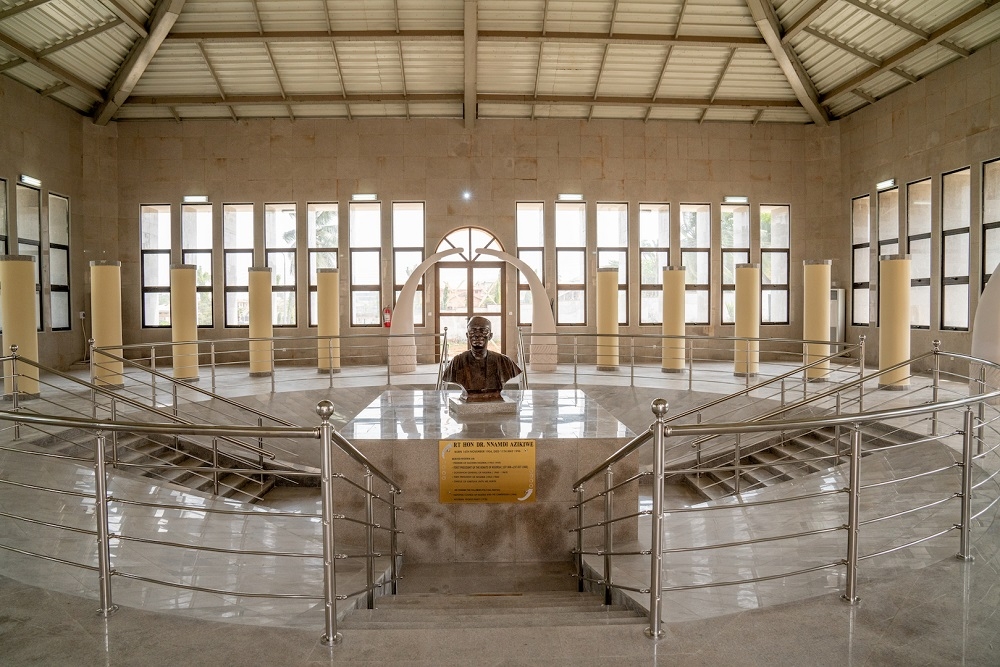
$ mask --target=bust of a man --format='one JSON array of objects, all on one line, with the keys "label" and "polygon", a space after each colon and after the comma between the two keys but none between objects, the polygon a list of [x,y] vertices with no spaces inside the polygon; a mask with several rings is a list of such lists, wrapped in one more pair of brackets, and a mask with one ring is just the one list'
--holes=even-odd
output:
[{"label": "bust of a man", "polygon": [[457,383],[464,388],[462,399],[469,402],[502,401],[501,391],[505,383],[521,373],[521,369],[506,355],[488,350],[487,345],[492,335],[491,323],[486,317],[474,316],[467,323],[467,337],[469,349],[455,356],[444,368],[442,380]]}]

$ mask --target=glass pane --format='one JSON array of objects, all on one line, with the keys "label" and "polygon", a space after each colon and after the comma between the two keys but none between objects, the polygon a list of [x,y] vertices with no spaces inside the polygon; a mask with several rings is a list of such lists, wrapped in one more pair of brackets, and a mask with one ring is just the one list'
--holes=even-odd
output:
[{"label": "glass pane", "polygon": [[307,211],[307,230],[308,244],[310,248],[337,248],[339,244],[339,232],[338,209],[336,203],[309,203]]},{"label": "glass pane", "polygon": [[721,247],[726,248],[750,248],[749,206],[741,205],[742,206],[725,205],[721,206]]},{"label": "glass pane", "polygon": [[533,305],[532,294],[529,290],[519,290],[519,324],[531,324],[533,320],[533,313],[532,309]]},{"label": "glass pane", "polygon": [[1000,222],[1000,160],[995,160],[984,164],[983,169],[983,223]]},{"label": "glass pane", "polygon": [[602,247],[623,247],[628,245],[628,205],[624,203],[618,204],[598,203],[596,211],[596,224],[597,246]]},{"label": "glass pane", "polygon": [[[7,197],[7,181],[3,179],[0,179],[0,236],[6,237],[8,234]],[[0,253],[6,254],[6,247],[0,247]]]},{"label": "glass pane", "polygon": [[763,323],[783,323],[788,322],[788,290],[763,290],[761,297],[761,314]]},{"label": "glass pane", "polygon": [[870,288],[853,289],[853,296],[852,300],[853,306],[852,314],[853,320],[853,324],[868,324],[870,321]]},{"label": "glass pane", "polygon": [[790,207],[786,205],[778,205],[774,206],[762,205],[760,209],[760,248],[788,248],[790,244]]},{"label": "glass pane", "polygon": [[910,325],[916,327],[929,327],[930,323],[930,285],[926,286],[912,286],[910,300]]},{"label": "glass pane", "polygon": [[898,195],[898,188],[895,188],[878,193],[878,238],[880,241],[884,240],[895,239],[899,237],[899,218]]},{"label": "glass pane", "polygon": [[914,240],[910,242],[909,253],[911,256],[911,279],[929,279],[931,275],[931,238]]},{"label": "glass pane", "polygon": [[517,245],[524,247],[540,247],[544,246],[543,207],[543,203],[527,203],[519,202],[516,206],[516,223]]},{"label": "glass pane", "polygon": [[296,244],[296,210],[294,204],[265,204],[265,248],[294,248]]},{"label": "glass pane", "polygon": [[58,248],[50,248],[49,258],[50,262],[50,284],[53,286],[65,286],[69,284],[68,261],[68,251]]},{"label": "glass pane", "polygon": [[685,282],[689,285],[696,285],[694,284],[707,285],[709,282],[709,256],[708,252],[700,251],[686,251],[682,253],[682,263],[685,268]]},{"label": "glass pane", "polygon": [[909,236],[931,233],[931,178],[907,185],[907,232]]},{"label": "glass pane", "polygon": [[865,196],[852,200],[852,245],[856,245],[870,242],[870,200],[869,196]]},{"label": "glass pane", "polygon": [[225,258],[226,266],[225,268],[226,286],[248,286],[248,273],[252,263],[252,252],[225,252]]},{"label": "glass pane", "polygon": [[501,312],[501,269],[496,267],[480,268],[473,267],[473,297],[474,301],[473,310],[479,312],[496,313]]},{"label": "glass pane", "polygon": [[214,321],[213,314],[213,296],[211,292],[197,292],[196,296],[197,308],[197,326],[212,326]]},{"label": "glass pane", "polygon": [[169,270],[170,258],[168,254],[162,253],[149,253],[143,255],[143,285],[147,287],[169,287],[170,283],[170,275]]},{"label": "glass pane", "polygon": [[749,263],[749,253],[744,251],[739,252],[731,251],[722,251],[723,284],[735,284],[735,273],[737,265]]},{"label": "glass pane", "polygon": [[405,202],[403,203],[393,203],[392,207],[393,217],[393,247],[413,247],[422,249],[424,245],[424,204],[417,202]]},{"label": "glass pane", "polygon": [[899,242],[894,242],[892,243],[880,243],[878,249],[878,253],[880,257],[888,255],[899,255]]},{"label": "glass pane", "polygon": [[969,286],[965,284],[945,285],[943,289],[942,327],[967,329],[969,324]]},{"label": "glass pane", "polygon": [[854,249],[853,255],[854,259],[854,274],[853,283],[870,282],[870,247],[861,247]]},{"label": "glass pane", "polygon": [[267,266],[272,268],[271,276],[273,286],[295,286],[295,252],[283,251],[285,252],[268,252],[266,258],[267,262]]},{"label": "glass pane", "polygon": [[685,295],[685,315],[686,323],[697,324],[709,323],[709,294],[707,290],[686,290]]},{"label": "glass pane", "polygon": [[[40,241],[40,191],[17,184],[16,191],[16,199],[17,209],[16,213],[18,225],[18,239]],[[168,231],[169,229],[169,218],[168,220]]]},{"label": "glass pane", "polygon": [[249,296],[248,292],[226,292],[226,322],[227,326],[249,326]]},{"label": "glass pane", "polygon": [[394,270],[395,274],[394,279],[396,285],[403,285],[417,267],[423,260],[423,251],[395,251],[394,256]]},{"label": "glass pane", "polygon": [[670,244],[669,215],[669,204],[640,204],[639,221],[639,241],[640,247],[649,247],[668,248]]},{"label": "glass pane", "polygon": [[[544,280],[543,275],[543,268],[544,258],[543,251],[539,250],[523,250],[518,252],[518,257],[528,265],[533,270],[540,280]],[[526,285],[528,281],[521,271],[518,271],[518,276],[519,284]]]},{"label": "glass pane", "polygon": [[944,236],[944,256],[943,277],[964,277],[969,275],[969,233]]},{"label": "glass pane", "polygon": [[501,250],[497,241],[492,235],[484,230],[476,228],[469,228],[469,247],[466,249],[471,253],[471,257],[476,257],[476,250],[484,248],[491,248]]},{"label": "glass pane", "polygon": [[942,226],[944,230],[960,229],[969,226],[971,213],[970,196],[970,169],[966,169],[944,175],[942,181]]},{"label": "glass pane", "polygon": [[556,254],[557,266],[557,282],[560,284],[583,284],[585,281],[585,253],[581,251],[558,250]]},{"label": "glass pane", "polygon": [[26,256],[34,257],[33,268],[36,285],[41,285],[40,274],[40,247],[36,244],[18,243],[18,254]]},{"label": "glass pane", "polygon": [[598,268],[618,268],[618,285],[627,285],[627,259],[625,251],[599,251],[598,256]]},{"label": "glass pane", "polygon": [[627,291],[621,288],[618,292],[618,323],[623,325],[628,323]]},{"label": "glass pane", "polygon": [[645,251],[640,253],[640,263],[641,283],[645,285],[662,284],[662,269],[666,266],[668,266],[669,258],[668,252],[653,252]]},{"label": "glass pane", "polygon": [[212,254],[209,252],[184,252],[182,255],[184,263],[196,265],[196,286],[212,286]]},{"label": "glass pane", "polygon": [[376,250],[371,251],[351,251],[351,285],[376,285],[380,284],[380,252]]},{"label": "glass pane", "polygon": [[557,311],[559,324],[581,324],[585,323],[585,294],[583,290],[559,290],[557,296]]},{"label": "glass pane", "polygon": [[706,204],[698,205],[682,204],[680,208],[680,241],[681,247],[696,248],[706,248],[711,247],[711,225],[710,206]]},{"label": "glass pane", "polygon": [[788,275],[788,252],[772,252],[762,251],[761,256],[761,270],[762,284],[767,285],[787,285],[789,280]]},{"label": "glass pane", "polygon": [[984,272],[988,275],[996,271],[998,264],[1000,264],[1000,228],[986,229],[984,235],[985,253]]},{"label": "glass pane", "polygon": [[332,251],[311,251],[309,256],[310,260],[310,285],[314,286],[317,285],[317,270],[323,268],[337,268],[337,253]]},{"label": "glass pane", "polygon": [[582,247],[586,245],[586,221],[585,206],[584,202],[574,203],[556,202],[555,207],[555,241],[557,247]]},{"label": "glass pane", "polygon": [[354,291],[351,293],[352,303],[352,324],[361,326],[368,325],[381,325],[381,317],[380,312],[381,308],[379,294],[377,291]]},{"label": "glass pane", "polygon": [[162,249],[171,249],[170,206],[141,206],[140,230],[141,238],[141,249],[147,250]]},{"label": "glass pane", "polygon": [[69,202],[67,198],[50,194],[48,199],[49,205],[49,240],[50,244],[69,246]]},{"label": "glass pane", "polygon": [[440,296],[439,311],[443,313],[448,312],[468,312],[469,308],[468,297],[468,270],[464,268],[450,268],[442,265],[439,269],[439,292]]},{"label": "glass pane", "polygon": [[381,247],[381,204],[377,203],[350,203],[349,243],[351,247]]},{"label": "glass pane", "polygon": [[70,315],[69,292],[56,291],[50,293],[51,317],[51,329],[70,329]]},{"label": "glass pane", "polygon": [[275,326],[293,326],[296,322],[296,311],[295,306],[296,296],[295,292],[281,291],[274,291],[272,294],[272,324]]},{"label": "glass pane", "polygon": [[254,248],[253,215],[253,204],[224,204],[223,209],[223,247],[229,249]]},{"label": "glass pane", "polygon": [[213,247],[213,229],[212,204],[200,204],[198,205],[183,205],[182,210],[181,233],[181,249],[209,249]]},{"label": "glass pane", "polygon": [[318,326],[318,293],[312,290],[309,294],[309,326]]},{"label": "glass pane", "polygon": [[144,301],[144,320],[143,325],[147,327],[170,326],[170,306],[169,293],[146,293],[143,295]]},{"label": "glass pane", "polygon": [[640,324],[662,324],[662,290],[643,290],[640,295]]},{"label": "glass pane", "polygon": [[731,324],[735,322],[736,308],[736,301],[735,290],[722,290],[722,323],[727,324]]}]

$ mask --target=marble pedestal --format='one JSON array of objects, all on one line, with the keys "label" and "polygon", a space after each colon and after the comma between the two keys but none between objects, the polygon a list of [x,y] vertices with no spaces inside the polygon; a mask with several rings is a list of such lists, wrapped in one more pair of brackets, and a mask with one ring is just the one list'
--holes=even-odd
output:
[{"label": "marble pedestal", "polygon": [[[574,482],[635,436],[631,431],[581,390],[533,390],[505,392],[506,398],[519,404],[516,413],[453,416],[447,402],[461,392],[394,390],[386,391],[339,432],[403,487],[398,500],[405,510],[399,513],[400,542],[407,562],[528,562],[569,560],[577,541],[571,530],[576,522]],[[536,500],[532,503],[451,504],[439,502],[439,440],[532,439],[536,441]],[[638,489],[632,486],[614,493],[615,515],[633,514],[638,509]],[[637,518],[615,524],[614,540],[636,540]],[[595,523],[603,518],[603,500],[589,502],[584,524]],[[587,530],[585,545],[595,549],[603,538],[603,529]],[[637,463],[624,462],[616,467],[617,480],[636,473]],[[587,486],[585,496],[594,496],[604,483],[603,475]]]}]

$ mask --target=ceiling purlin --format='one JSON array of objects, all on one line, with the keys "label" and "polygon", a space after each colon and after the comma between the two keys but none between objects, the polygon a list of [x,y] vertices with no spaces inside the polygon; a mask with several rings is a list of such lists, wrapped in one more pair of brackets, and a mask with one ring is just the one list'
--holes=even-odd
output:
[{"label": "ceiling purlin", "polygon": [[547,31],[547,25],[549,4],[549,0],[544,0],[543,5],[542,27],[541,34],[543,36],[545,36]]},{"label": "ceiling purlin", "polygon": [[122,21],[140,38],[144,38],[148,36],[148,32],[142,22],[134,18],[129,10],[118,0],[97,0],[103,5],[116,15]]},{"label": "ceiling purlin", "polygon": [[[407,95],[407,90],[405,72],[405,66],[402,47],[402,42],[397,43],[400,66],[400,72],[401,76],[402,90],[404,97]],[[407,121],[410,117],[410,107],[408,102],[404,104]]]},{"label": "ceiling purlin", "polygon": [[186,0],[158,0],[151,14],[147,36],[136,41],[106,91],[94,116],[94,124],[103,125],[109,122],[119,108],[126,100],[176,21],[184,5]]},{"label": "ceiling purlin", "polygon": [[330,41],[336,74],[340,83],[341,91],[345,104],[345,109],[347,114],[348,120],[352,120],[352,114],[350,104],[346,102],[347,98],[346,86],[341,68],[335,40],[332,36],[333,34],[333,26],[332,19],[329,12],[329,7],[326,0],[319,0],[323,6],[323,12],[327,26],[327,37]]},{"label": "ceiling purlin", "polygon": [[[928,39],[929,33],[891,14],[859,0],[843,0],[864,11],[913,34],[922,39]],[[968,57],[971,53],[943,39],[939,44],[944,47],[952,50],[964,57]]]},{"label": "ceiling purlin", "polygon": [[100,90],[60,66],[43,59],[29,47],[0,32],[0,46],[9,51],[24,62],[34,65],[57,79],[67,83],[76,89],[85,94],[96,102],[102,101],[105,97]]},{"label": "ceiling purlin", "polygon": [[791,46],[781,42],[781,27],[770,0],[746,0],[754,21],[800,103],[816,124],[826,126],[829,122],[829,117],[825,108],[821,105],[815,87]]},{"label": "ceiling purlin", "polygon": [[[225,90],[210,60],[203,44],[199,42],[198,46],[199,50],[211,76],[216,84],[220,96],[224,103],[227,101]],[[227,103],[227,107],[233,120],[238,121],[233,105]]]},{"label": "ceiling purlin", "polygon": [[395,24],[395,29],[396,33],[400,33],[400,26],[399,15],[398,0],[393,0],[393,4]]},{"label": "ceiling purlin", "polygon": [[799,32],[803,30],[821,13],[836,0],[815,0],[812,5],[806,11],[796,22],[787,28],[781,38],[782,44],[786,44]]},{"label": "ceiling purlin", "polygon": [[3,72],[18,66],[27,63],[23,58],[16,57],[0,65],[0,72]]},{"label": "ceiling purlin", "polygon": [[116,18],[104,24],[91,29],[65,40],[52,45],[42,50],[37,52],[38,57],[44,57],[95,36],[123,24],[121,20]]},{"label": "ceiling purlin", "polygon": [[614,27],[616,22],[619,5],[619,0],[614,0],[614,4],[612,9],[612,13],[609,24],[608,36],[611,37],[614,33]]},{"label": "ceiling purlin", "polygon": [[[656,84],[651,98],[651,102],[655,102],[658,96],[672,52],[672,46],[668,45]],[[644,122],[648,122],[654,107],[653,105],[648,105],[644,119]]]},{"label": "ceiling purlin", "polygon": [[978,20],[987,16],[992,12],[1000,8],[1000,0],[984,0],[981,4],[977,5],[958,16],[931,33],[928,38],[919,40],[895,53],[883,58],[881,67],[873,67],[850,78],[823,95],[820,99],[824,105],[837,96],[847,92],[850,92],[886,71],[891,71],[907,59],[936,46],[956,33]]},{"label": "ceiling purlin", "polygon": [[[270,44],[264,41],[263,45],[280,93],[283,99],[287,98],[280,74],[271,50]],[[259,33],[263,34],[264,28],[257,0],[250,0],[253,10]],[[285,105],[286,110],[291,120],[294,120],[294,114],[290,105]]]},{"label": "ceiling purlin", "polygon": [[474,127],[477,110],[477,65],[478,31],[477,0],[464,0],[464,91],[463,102],[465,127],[470,130]]},{"label": "ceiling purlin", "polygon": [[0,20],[2,20],[29,10],[52,1],[53,0],[29,0],[29,1],[2,11],[0,11]]},{"label": "ceiling purlin", "polygon": [[682,0],[681,7],[679,11],[677,21],[674,32],[674,38],[678,37],[680,32],[685,13],[687,8],[688,0]]},{"label": "ceiling purlin", "polygon": [[850,46],[843,42],[810,27],[804,29],[804,32],[833,46],[844,51],[877,67],[881,66],[882,61],[860,50]]},{"label": "ceiling purlin", "polygon": [[69,85],[64,82],[59,82],[43,90],[39,91],[39,94],[44,97],[48,97],[53,95],[57,93],[70,87]]},{"label": "ceiling purlin", "polygon": [[[610,48],[610,44],[606,44],[597,75],[597,77],[594,89],[593,100],[597,100],[601,83],[603,76],[608,55]],[[588,115],[588,121],[591,120],[594,108],[594,105],[590,105]]]},{"label": "ceiling purlin", "polygon": [[[719,91],[724,78],[726,75],[731,65],[736,54],[737,49],[733,47],[718,77],[712,93],[709,99],[709,104],[714,102]],[[703,123],[708,113],[709,107],[705,107],[699,120],[699,124]]]},{"label": "ceiling purlin", "polygon": [[[542,63],[543,51],[545,43],[540,41],[538,52],[538,58],[536,63],[536,67],[533,90],[533,97],[537,98],[538,94],[538,85]],[[531,104],[531,120],[535,119],[536,104]]]}]

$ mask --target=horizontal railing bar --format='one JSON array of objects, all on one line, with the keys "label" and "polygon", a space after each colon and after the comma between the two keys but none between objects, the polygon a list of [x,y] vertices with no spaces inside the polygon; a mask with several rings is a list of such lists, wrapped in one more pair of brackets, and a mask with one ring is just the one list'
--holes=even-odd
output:
[{"label": "horizontal railing bar", "polygon": [[374,475],[394,489],[403,488],[387,475],[378,468],[348,440],[335,430],[331,429],[331,438],[341,449],[357,462],[366,468]]},{"label": "horizontal railing bar", "polygon": [[170,509],[184,511],[234,515],[253,516],[265,518],[274,516],[307,518],[311,519],[322,518],[321,513],[305,513],[271,510],[266,511],[212,508],[179,504],[157,503],[120,498],[113,496],[108,496],[109,502],[159,509]]},{"label": "horizontal railing bar", "polygon": [[590,551],[586,550],[582,551],[574,551],[574,552],[582,555],[605,556],[647,556],[651,555],[651,550],[627,551],[613,551],[607,552],[599,550],[597,551]]},{"label": "horizontal railing bar", "polygon": [[568,529],[568,532],[572,533],[613,524],[626,519],[652,515],[652,510],[644,510],[636,513],[621,516],[613,518],[607,521],[603,521],[578,527]]},{"label": "horizontal railing bar", "polygon": [[17,520],[36,525],[90,535],[96,535],[97,531],[59,524],[5,512],[0,511],[0,516]]},{"label": "horizontal railing bar", "polygon": [[93,457],[87,458],[49,452],[27,450],[16,448],[0,446],[0,451],[25,455],[34,456],[85,463],[93,463]]},{"label": "horizontal railing bar", "polygon": [[98,571],[98,566],[88,565],[48,555],[21,549],[7,545],[0,544],[0,549],[48,561],[80,568],[92,571]]},{"label": "horizontal railing bar", "polygon": [[859,525],[867,525],[896,518],[934,507],[947,502],[961,497],[962,493],[954,493],[954,494],[918,507],[912,508],[895,513],[861,521],[860,520]]},{"label": "horizontal railing bar", "polygon": [[124,541],[194,550],[210,552],[260,556],[292,557],[301,558],[323,558],[322,553],[284,552],[278,551],[265,551],[206,546],[195,544],[166,541],[119,534],[110,534],[109,538]]},{"label": "horizontal railing bar", "polygon": [[661,592],[667,592],[699,589],[704,588],[712,588],[725,586],[760,582],[767,581],[789,577],[841,566],[845,564],[844,561],[835,561],[835,562],[774,575],[770,575],[745,579],[678,586],[661,587]]},{"label": "horizontal railing bar", "polygon": [[977,483],[972,486],[972,490],[978,490],[982,486],[997,478],[1000,474],[1000,469],[999,469]]},{"label": "horizontal railing bar", "polygon": [[838,488],[794,496],[779,498],[749,501],[741,501],[735,504],[723,504],[700,507],[687,507],[667,508],[662,510],[662,514],[697,512],[729,509],[729,510],[776,504],[847,493],[849,489],[843,488]]},{"label": "horizontal railing bar", "polygon": [[860,485],[859,489],[864,490],[892,485],[936,474],[957,468],[962,468],[962,462],[954,462],[953,464],[932,470],[922,472],[907,476],[894,478],[889,480]]},{"label": "horizontal railing bar", "polygon": [[134,574],[113,570],[112,575],[127,579],[198,592],[202,592],[234,597],[251,598],[294,599],[305,600],[324,600],[323,596],[300,594],[275,594],[234,591],[189,585],[165,581]]},{"label": "horizontal railing bar", "polygon": [[663,554],[674,553],[683,553],[695,551],[711,550],[744,546],[760,543],[780,541],[839,531],[848,529],[846,525],[839,525],[830,527],[810,530],[787,534],[723,543],[711,544],[688,547],[679,547],[661,550]]},{"label": "horizontal railing bar", "polygon": [[894,547],[881,551],[857,557],[859,561],[869,559],[888,554],[905,549],[941,536],[953,530],[959,529],[960,525],[954,525],[941,531],[899,546]]},{"label": "horizontal railing bar", "polygon": [[94,497],[94,492],[89,493],[77,491],[61,489],[19,482],[0,478],[0,484],[4,484],[21,488],[48,492],[82,498],[90,499]]},{"label": "horizontal railing bar", "polygon": [[646,431],[638,435],[631,440],[610,456],[601,464],[579,479],[573,484],[572,489],[575,491],[588,480],[623,459],[642,445],[652,438],[654,425],[651,425]]},{"label": "horizontal railing bar", "polygon": [[971,516],[971,520],[975,520],[984,514],[1000,502],[1000,496],[996,497],[988,505],[978,512]]}]

